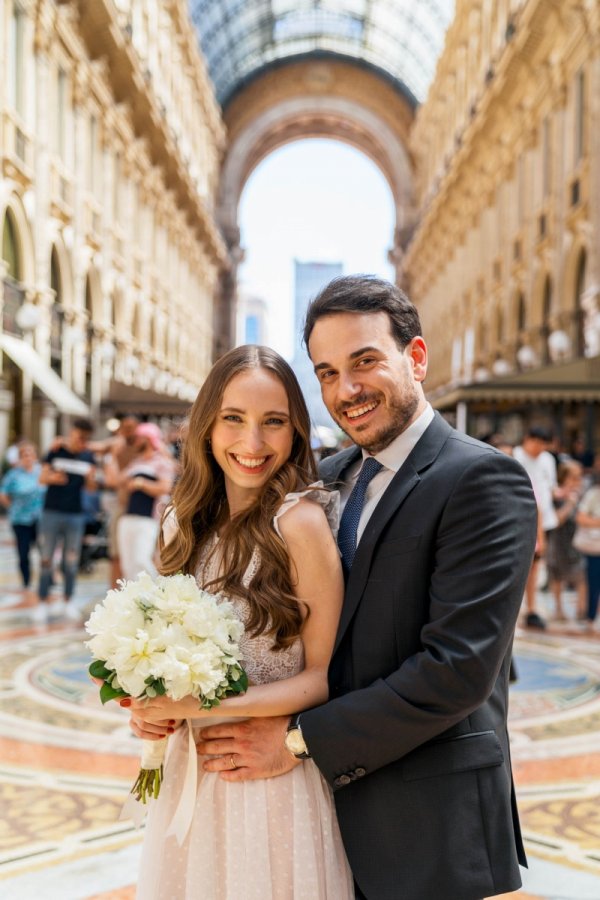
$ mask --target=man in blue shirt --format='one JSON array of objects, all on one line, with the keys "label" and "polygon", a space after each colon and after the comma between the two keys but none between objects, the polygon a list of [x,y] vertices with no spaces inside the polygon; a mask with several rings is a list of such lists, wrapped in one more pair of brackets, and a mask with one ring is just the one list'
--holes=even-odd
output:
[{"label": "man in blue shirt", "polygon": [[85,514],[82,504],[82,490],[95,490],[95,471],[94,456],[87,446],[94,427],[88,419],[78,419],[73,422],[73,426],[65,443],[49,452],[44,459],[39,483],[47,486],[46,498],[39,526],[39,541],[41,557],[39,592],[40,603],[35,611],[35,621],[40,625],[47,621],[49,609],[48,598],[52,582],[52,567],[54,554],[58,544],[62,543],[62,570],[64,581],[64,601],[52,602],[52,612],[57,615],[62,613],[74,620],[80,621],[79,613],[70,601],[74,591],[85,524]]}]

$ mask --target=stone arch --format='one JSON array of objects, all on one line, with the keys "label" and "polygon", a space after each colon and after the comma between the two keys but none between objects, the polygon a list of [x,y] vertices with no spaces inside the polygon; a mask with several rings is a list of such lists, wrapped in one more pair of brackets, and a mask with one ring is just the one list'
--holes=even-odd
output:
[{"label": "stone arch", "polygon": [[373,72],[340,60],[305,60],[292,62],[258,76],[236,94],[223,112],[229,135],[229,145],[222,167],[217,215],[235,264],[239,256],[238,206],[243,189],[251,173],[264,158],[284,144],[309,137],[327,137],[348,143],[369,157],[379,168],[389,185],[395,204],[396,225],[391,256],[399,276],[403,244],[411,230],[415,216],[414,166],[408,149],[408,135],[414,116],[413,107],[399,90]]}]

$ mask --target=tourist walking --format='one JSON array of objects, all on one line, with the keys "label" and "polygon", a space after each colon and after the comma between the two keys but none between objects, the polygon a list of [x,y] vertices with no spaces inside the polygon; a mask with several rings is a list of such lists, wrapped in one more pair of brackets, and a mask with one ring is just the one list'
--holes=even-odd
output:
[{"label": "tourist walking", "polygon": [[[85,514],[82,502],[82,490],[94,490],[96,486],[94,454],[87,448],[94,425],[88,419],[75,419],[68,437],[45,456],[40,476],[40,483],[47,486],[44,506],[39,525],[39,543],[41,556],[39,590],[39,604],[34,613],[34,620],[39,624],[46,623],[49,614],[56,616],[63,614],[75,621],[80,621],[80,614],[71,602],[75,587],[85,526]],[[64,585],[64,598],[48,603],[53,579],[53,564],[55,552],[61,546],[61,567]]]},{"label": "tourist walking", "polygon": [[574,538],[574,545],[583,554],[585,562],[587,579],[587,605],[585,621],[585,626],[588,631],[594,631],[600,596],[600,484],[596,483],[585,493],[580,503],[576,516],[577,527]]},{"label": "tourist walking", "polygon": [[8,518],[15,537],[20,571],[24,593],[24,601],[29,605],[33,602],[34,596],[30,590],[31,574],[30,552],[36,542],[38,525],[43,506],[46,489],[39,484],[41,469],[36,450],[35,445],[27,440],[22,440],[17,447],[18,454],[16,463],[4,476],[0,485],[0,504],[8,510]]},{"label": "tourist walking", "polygon": [[175,464],[164,444],[160,428],[152,423],[143,423],[136,426],[134,448],[137,454],[121,473],[106,467],[106,484],[118,486],[119,501],[123,511],[118,518],[116,535],[119,561],[123,579],[133,579],[143,570],[153,575],[157,574],[154,558],[159,530],[159,523],[164,504],[172,488],[175,474]]}]

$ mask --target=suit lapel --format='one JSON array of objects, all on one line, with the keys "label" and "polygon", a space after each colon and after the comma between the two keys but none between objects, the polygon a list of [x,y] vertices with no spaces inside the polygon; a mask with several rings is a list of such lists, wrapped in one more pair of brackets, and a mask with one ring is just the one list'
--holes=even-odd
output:
[{"label": "suit lapel", "polygon": [[[450,427],[438,413],[405,462],[396,474],[381,498],[366,526],[357,548],[352,567],[346,584],[345,597],[334,652],[337,648],[355,612],[364,590],[370,571],[372,557],[381,534],[391,517],[395,515],[411,492],[420,481],[420,473],[430,466],[437,456],[451,431]],[[343,471],[343,466],[338,475],[338,480]]]}]

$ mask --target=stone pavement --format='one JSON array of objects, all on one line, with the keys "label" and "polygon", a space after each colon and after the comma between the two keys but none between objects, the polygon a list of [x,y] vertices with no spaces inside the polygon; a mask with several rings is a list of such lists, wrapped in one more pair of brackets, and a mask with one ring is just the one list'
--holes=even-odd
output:
[{"label": "stone pavement", "polygon": [[[20,601],[14,553],[6,521],[0,518],[0,803],[4,812],[0,824],[0,897],[16,900],[132,900],[141,838],[129,821],[119,821],[120,808],[137,770],[139,744],[129,732],[126,712],[113,704],[103,709],[86,672],[88,662],[83,629],[61,618],[45,626],[36,626]],[[511,691],[511,730],[513,762],[530,869],[523,872],[524,890],[507,896],[523,900],[600,900],[600,635],[583,635],[572,621],[550,625],[546,632],[518,631],[515,649],[520,678]],[[107,563],[99,562],[92,573],[80,577],[75,601],[85,616],[106,591]],[[549,597],[540,593],[541,610],[549,611]],[[566,608],[572,617],[574,598],[568,594]]]}]

